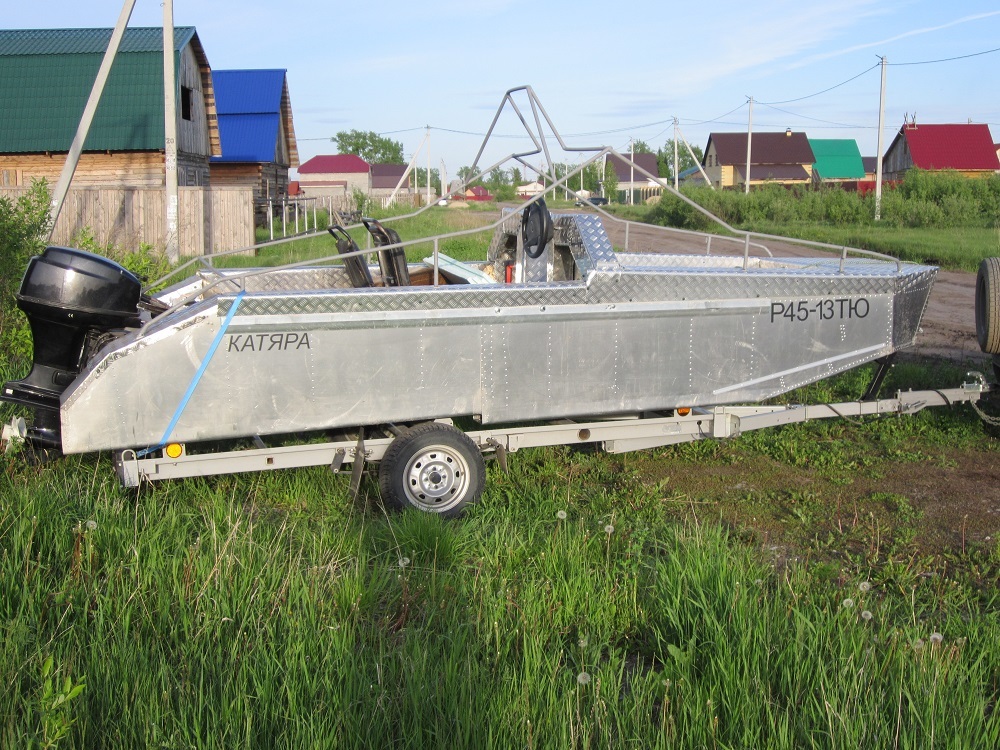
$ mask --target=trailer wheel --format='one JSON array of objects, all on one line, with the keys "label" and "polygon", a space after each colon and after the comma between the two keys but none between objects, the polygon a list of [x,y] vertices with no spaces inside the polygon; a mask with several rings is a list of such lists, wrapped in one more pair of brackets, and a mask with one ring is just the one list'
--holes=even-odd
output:
[{"label": "trailer wheel", "polygon": [[458,516],[466,505],[476,502],[482,493],[485,479],[485,465],[482,455],[474,442],[461,431],[451,426],[438,423],[426,423],[410,429],[391,443],[380,463],[379,480],[382,495],[388,502],[399,507],[409,507],[450,517]]},{"label": "trailer wheel", "polygon": [[979,345],[984,352],[996,355],[1000,353],[1000,258],[993,257],[982,260],[977,275],[975,304],[976,328]]}]

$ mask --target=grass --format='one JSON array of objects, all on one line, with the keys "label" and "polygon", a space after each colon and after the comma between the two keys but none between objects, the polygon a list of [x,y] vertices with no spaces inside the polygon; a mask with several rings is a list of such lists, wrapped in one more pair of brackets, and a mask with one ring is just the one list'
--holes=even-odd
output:
[{"label": "grass", "polygon": [[[964,406],[906,417],[791,425],[725,442],[702,442],[614,457],[555,448],[512,454],[509,474],[490,463],[483,500],[459,521],[383,510],[374,478],[364,480],[360,500],[348,497],[346,480],[321,469],[176,481],[133,492],[119,487],[108,456],[71,457],[40,468],[0,455],[0,681],[0,747],[690,747],[694,748],[993,747],[1000,745],[1000,593],[1000,546],[988,530],[965,539],[930,539],[929,514],[947,500],[924,501],[893,476],[941,470],[958,482],[961,466],[996,466],[999,445]],[[787,396],[788,402],[857,399],[871,373],[864,368]],[[885,390],[958,384],[963,372],[919,363],[895,367]],[[404,237],[454,228],[462,214],[441,208],[400,229]],[[471,245],[444,250],[459,257],[483,251]]]},{"label": "grass", "polygon": [[1000,738],[994,713],[998,628],[996,598],[981,604],[951,597],[932,579],[901,587],[890,578],[872,581],[860,570],[823,578],[804,562],[774,567],[716,523],[676,522],[655,489],[610,478],[605,458],[536,450],[515,461],[511,476],[492,475],[484,501],[459,523],[415,513],[386,516],[375,503],[351,503],[341,483],[323,471],[179,482],[138,495],[117,488],[106,459],[72,460],[39,473],[10,463],[4,477],[1,674],[12,687],[0,700],[0,739],[11,748],[37,740],[49,707],[42,698],[42,664],[52,658],[58,679],[85,684],[85,691],[64,706],[73,745],[229,747],[621,746],[809,747],[919,745],[994,746]]},{"label": "grass", "polygon": [[[365,480],[362,500],[350,500],[343,480],[320,469],[172,482],[137,493],[119,488],[107,456],[74,457],[40,469],[4,457],[0,489],[0,677],[11,687],[0,696],[0,745],[39,746],[64,732],[67,746],[267,747],[612,747],[993,747],[1000,741],[995,713],[1000,665],[1000,555],[995,544],[900,563],[895,551],[838,555],[804,535],[781,538],[783,556],[761,543],[750,520],[733,524],[710,487],[701,495],[647,469],[654,464],[668,475],[711,474],[733,460],[795,470],[827,436],[828,425],[797,425],[744,438],[616,457],[554,449],[512,455],[509,475],[490,465],[486,496],[465,518],[451,522],[415,512],[385,513],[376,496],[377,481]],[[848,434],[821,472],[849,471],[866,455],[866,471],[879,472],[895,461],[895,446],[906,442],[929,454],[948,441],[995,463],[998,449],[968,412],[941,412],[906,420],[873,420],[844,428]],[[826,493],[787,494],[748,502],[755,513],[794,497],[807,527],[821,527]],[[904,498],[887,496],[884,535],[916,524]],[[847,377],[824,387],[851,395],[862,380]],[[862,524],[855,537],[871,547],[880,531]],[[918,368],[901,378],[933,377]],[[747,482],[764,481],[751,469]]]},{"label": "grass", "polygon": [[747,227],[754,231],[854,247],[887,254],[902,260],[937,265],[950,270],[976,271],[983,258],[1000,255],[1000,227],[919,228],[879,226],[855,226],[812,223],[797,223],[777,225],[760,222]]}]

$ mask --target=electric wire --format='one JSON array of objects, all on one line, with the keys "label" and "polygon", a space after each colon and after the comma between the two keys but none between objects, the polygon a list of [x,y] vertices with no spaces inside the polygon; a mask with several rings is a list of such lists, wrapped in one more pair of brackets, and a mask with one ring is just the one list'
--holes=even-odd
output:
[{"label": "electric wire", "polygon": [[897,63],[886,62],[888,66],[907,66],[931,64],[955,61],[984,55],[1000,51],[1000,47],[969,54],[933,60],[918,61]]},{"label": "electric wire", "polygon": [[[830,92],[860,78],[880,66],[879,62],[855,75],[834,85],[810,94],[790,99],[770,102],[754,100],[758,104],[789,115],[839,128],[858,129],[871,129],[871,126],[852,125],[820,119],[782,109],[774,105],[800,102]],[[647,123],[617,128],[565,134],[565,137],[578,138],[602,135],[608,135],[639,130],[674,122],[672,118]],[[385,131],[380,131],[379,135],[385,136],[427,130],[478,137],[484,137],[487,133],[426,125],[422,126]],[[909,66],[944,63],[986,55],[1000,51],[1000,47],[968,54],[931,60],[903,62],[885,62],[889,66]],[[678,121],[688,126],[698,126],[708,124],[743,125],[739,122],[724,121],[721,119],[746,107],[749,102],[745,101],[730,111],[711,119],[697,120],[679,117]],[[508,139],[526,139],[525,134],[504,134],[492,133],[493,137]],[[334,141],[335,137],[298,138],[301,141]],[[665,130],[657,134],[654,139],[667,131]]]},{"label": "electric wire", "polygon": [[881,65],[881,63],[877,63],[854,76],[839,83],[817,92],[807,95],[791,99],[772,102],[757,102],[765,105],[786,104],[805,100],[828,92],[845,85],[870,72]]},{"label": "electric wire", "polygon": [[767,108],[796,117],[821,123],[838,127],[849,128],[856,128],[860,129],[866,126],[852,124],[840,123],[813,117],[793,112],[762,102],[755,102]]}]

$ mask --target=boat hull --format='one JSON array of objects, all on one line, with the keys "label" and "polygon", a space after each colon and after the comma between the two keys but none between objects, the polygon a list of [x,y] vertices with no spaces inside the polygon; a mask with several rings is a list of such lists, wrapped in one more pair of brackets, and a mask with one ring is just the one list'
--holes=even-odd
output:
[{"label": "boat hull", "polygon": [[104,349],[64,394],[61,406],[63,450],[68,453],[147,446],[465,416],[493,424],[761,401],[912,345],[937,270],[931,267],[867,261],[840,266],[838,260],[753,260],[676,256],[603,257],[589,265],[580,254],[574,279],[563,281],[366,289],[303,289],[302,276],[260,277],[242,294],[222,294],[156,320]]}]

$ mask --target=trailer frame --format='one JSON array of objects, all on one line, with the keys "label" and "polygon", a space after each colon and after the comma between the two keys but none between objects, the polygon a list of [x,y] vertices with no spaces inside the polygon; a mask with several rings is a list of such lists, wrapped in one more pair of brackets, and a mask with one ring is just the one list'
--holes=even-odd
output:
[{"label": "trailer frame", "polygon": [[[957,388],[898,392],[894,398],[815,404],[722,406],[711,408],[679,409],[670,414],[636,414],[582,421],[561,420],[539,425],[500,427],[464,431],[482,454],[494,453],[504,466],[507,454],[527,448],[593,444],[606,453],[621,453],[707,439],[728,439],[755,430],[822,419],[851,418],[878,415],[912,415],[928,407],[951,406],[962,403],[975,404],[990,389],[979,372],[969,372],[967,381]],[[159,455],[142,456],[134,449],[114,453],[115,470],[125,487],[136,487],[146,482],[326,465],[335,473],[346,472],[345,467],[351,464],[352,490],[357,490],[364,463],[381,461],[392,443],[406,431],[388,424],[385,437],[370,437],[372,427],[360,428],[351,438],[320,443],[267,447],[256,437],[257,447],[240,450],[188,454],[185,445],[164,446]],[[450,418],[435,422],[451,426]]]}]

